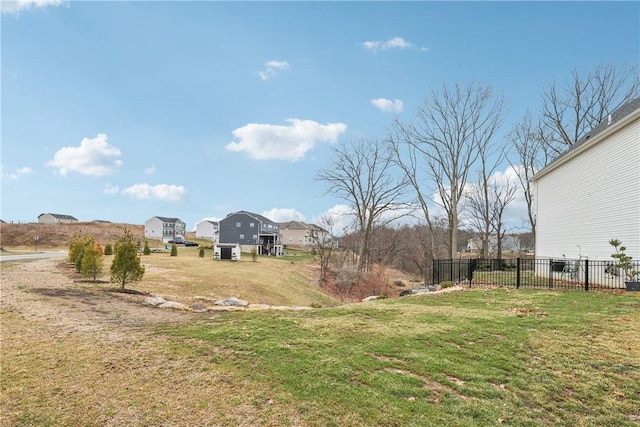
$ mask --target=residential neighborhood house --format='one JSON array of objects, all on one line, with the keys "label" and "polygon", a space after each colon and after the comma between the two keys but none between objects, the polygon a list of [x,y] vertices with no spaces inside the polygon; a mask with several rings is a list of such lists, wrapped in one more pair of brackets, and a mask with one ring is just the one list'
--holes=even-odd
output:
[{"label": "residential neighborhood house", "polygon": [[313,246],[317,244],[318,240],[322,238],[326,231],[314,224],[309,224],[299,221],[291,221],[287,222],[279,223],[280,230],[284,247],[289,248],[294,248],[306,250],[310,250]]},{"label": "residential neighborhood house", "polygon": [[49,213],[43,213],[38,216],[38,223],[45,224],[54,224],[71,223],[75,223],[79,221],[76,218],[70,215],[59,214]]},{"label": "residential neighborhood house", "polygon": [[611,260],[613,249],[609,244],[609,239],[620,239],[634,260],[640,260],[640,98],[631,101],[622,106],[565,152],[535,175],[537,221],[536,256],[544,258],[572,258],[587,257],[591,260]]},{"label": "residential neighborhood house", "polygon": [[278,255],[282,254],[283,246],[278,224],[271,220],[261,215],[245,211],[240,211],[228,215],[223,219],[219,221],[219,243],[224,244],[239,244],[243,252],[250,252],[254,248],[259,255]]},{"label": "residential neighborhood house", "polygon": [[[518,252],[523,249],[519,237],[514,235],[505,235],[502,239],[502,252]],[[473,237],[468,240],[466,248],[468,252],[478,252],[482,250],[482,239],[478,237]],[[497,235],[493,234],[489,236],[489,243],[488,248],[490,253],[496,253],[498,240]]]},{"label": "residential neighborhood house", "polygon": [[178,218],[172,218],[155,216],[145,221],[144,233],[144,237],[150,239],[155,239],[160,240],[165,243],[169,241],[184,240],[186,235],[186,224]]},{"label": "residential neighborhood house", "polygon": [[219,222],[212,220],[204,220],[196,224],[196,228],[195,232],[196,238],[201,239],[212,240],[214,243],[220,241],[218,240],[219,234]]}]

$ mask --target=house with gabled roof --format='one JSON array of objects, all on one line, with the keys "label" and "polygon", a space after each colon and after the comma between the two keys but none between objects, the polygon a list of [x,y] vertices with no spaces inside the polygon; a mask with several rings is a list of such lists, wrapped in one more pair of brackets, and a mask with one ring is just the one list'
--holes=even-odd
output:
[{"label": "house with gabled roof", "polygon": [[322,228],[314,224],[310,224],[300,221],[290,221],[279,223],[280,231],[283,241],[283,245],[288,248],[297,248],[305,250],[309,250],[317,243],[319,238],[322,239],[322,235],[327,233]]},{"label": "house with gabled roof", "polygon": [[70,215],[63,214],[47,213],[43,213],[38,216],[38,223],[47,224],[56,224],[71,223],[75,223],[79,220]]},{"label": "house with gabled roof", "polygon": [[159,240],[163,242],[185,240],[186,232],[186,224],[178,218],[155,216],[145,221],[144,236],[146,238]]},{"label": "house with gabled roof", "polygon": [[278,224],[262,215],[246,211],[238,211],[240,212],[231,213],[219,221],[219,242],[223,244],[239,244],[243,252],[250,252],[255,249],[257,254],[262,255],[278,255],[282,254],[282,238]]},{"label": "house with gabled roof", "polygon": [[219,242],[219,221],[206,219],[196,224],[195,234],[197,239],[204,239],[211,240],[214,242]]},{"label": "house with gabled roof", "polygon": [[627,249],[627,254],[633,256],[634,260],[640,259],[640,98],[630,101],[616,110],[569,149],[535,175],[537,228],[536,233],[536,257],[549,258],[572,258],[587,257],[593,260],[610,260],[613,249],[608,243],[610,239],[619,239]]}]

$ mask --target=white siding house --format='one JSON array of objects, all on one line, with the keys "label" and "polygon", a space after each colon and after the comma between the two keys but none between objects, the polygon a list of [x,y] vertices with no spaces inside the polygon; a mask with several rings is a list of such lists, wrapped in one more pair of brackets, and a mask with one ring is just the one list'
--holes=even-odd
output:
[{"label": "white siding house", "polygon": [[184,240],[186,235],[186,224],[178,218],[171,218],[155,216],[145,222],[144,238],[161,240],[163,242],[167,242],[171,240]]},{"label": "white siding house", "polygon": [[195,232],[198,239],[208,239],[214,242],[218,242],[219,234],[219,225],[218,221],[212,220],[204,220],[196,224],[196,228]]},{"label": "white siding house", "polygon": [[633,256],[634,260],[640,259],[640,99],[635,99],[614,112],[610,117],[590,132],[567,151],[535,175],[537,220],[536,257],[547,258],[570,258],[587,257],[591,260],[610,260],[613,249],[608,243],[610,239],[619,239],[627,249],[627,254]]}]

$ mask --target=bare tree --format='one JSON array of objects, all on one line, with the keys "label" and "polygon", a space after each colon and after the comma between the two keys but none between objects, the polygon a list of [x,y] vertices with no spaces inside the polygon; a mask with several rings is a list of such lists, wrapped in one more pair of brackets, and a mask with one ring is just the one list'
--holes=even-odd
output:
[{"label": "bare tree", "polygon": [[369,269],[367,265],[369,246],[374,228],[385,225],[406,214],[402,209],[406,207],[404,200],[407,184],[406,179],[393,171],[394,166],[393,157],[387,146],[379,141],[362,140],[341,145],[335,149],[335,156],[332,166],[318,173],[317,179],[328,183],[328,192],[332,192],[347,202],[353,210],[358,227],[359,239],[356,272],[361,273]]},{"label": "bare tree", "polygon": [[468,218],[469,225],[472,229],[480,238],[482,244],[481,251],[482,258],[488,258],[489,254],[490,237],[493,230],[493,206],[494,202],[493,197],[493,188],[495,184],[495,179],[494,175],[498,166],[506,159],[504,142],[491,144],[490,145],[488,140],[479,145],[477,176],[477,181],[469,185],[465,193],[465,208]]},{"label": "bare tree", "polygon": [[638,65],[629,66],[625,65],[620,66],[612,65],[600,65],[585,75],[581,75],[577,70],[573,71],[570,80],[561,85],[555,82],[542,92],[543,102],[541,113],[541,120],[545,133],[544,146],[552,156],[558,155],[576,142],[585,134],[600,123],[611,113],[627,101],[640,96],[640,79]]},{"label": "bare tree", "polygon": [[544,149],[541,125],[534,122],[532,114],[528,111],[520,122],[516,123],[512,128],[507,136],[507,140],[510,141],[515,150],[509,157],[508,161],[516,173],[527,208],[527,219],[532,235],[533,243],[535,246],[536,222],[536,217],[534,209],[534,186],[532,182],[533,176],[546,164],[550,161]]},{"label": "bare tree", "polygon": [[335,236],[334,230],[336,222],[335,218],[327,214],[320,218],[319,223],[312,231],[313,247],[320,264],[320,284],[323,284],[326,280],[330,265],[332,254],[337,245],[337,240]]},{"label": "bare tree", "polygon": [[517,189],[517,185],[507,176],[501,181],[494,176],[490,185],[491,191],[491,220],[492,228],[495,233],[497,242],[497,250],[496,259],[502,259],[502,244],[506,231],[504,221],[504,215],[506,207],[514,200]]},{"label": "bare tree", "polygon": [[[430,181],[435,183],[439,203],[446,212],[448,223],[449,243],[449,254],[452,258],[457,256],[457,233],[459,221],[459,209],[469,174],[478,158],[481,147],[486,145],[493,137],[503,120],[504,102],[503,97],[494,95],[490,86],[480,83],[473,83],[463,86],[457,83],[452,87],[445,85],[438,91],[433,91],[418,112],[416,125],[404,125],[397,121],[391,139],[400,139],[394,144],[405,143],[408,153],[398,158],[409,166],[403,169],[410,174],[418,170],[416,164],[424,164],[424,169]],[[412,180],[408,180],[417,182],[421,188],[424,184],[418,179]]]}]

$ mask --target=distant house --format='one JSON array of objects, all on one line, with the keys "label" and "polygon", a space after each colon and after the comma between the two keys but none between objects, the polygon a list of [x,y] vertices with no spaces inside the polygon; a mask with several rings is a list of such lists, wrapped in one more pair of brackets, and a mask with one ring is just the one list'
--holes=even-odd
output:
[{"label": "distant house", "polygon": [[212,220],[204,220],[196,224],[196,228],[195,232],[196,238],[200,239],[204,239],[211,240],[214,242],[218,242],[219,234],[219,222]]},{"label": "distant house", "polygon": [[535,175],[537,220],[536,257],[559,258],[565,255],[569,258],[587,257],[593,260],[610,260],[613,249],[608,242],[613,238],[621,240],[627,249],[627,253],[635,259],[640,259],[640,99],[634,99],[615,111],[568,150]]},{"label": "distant house", "polygon": [[[521,250],[521,244],[519,236],[509,235],[505,235],[502,240],[502,252],[517,252]],[[475,237],[468,240],[466,249],[470,252],[477,252],[482,250],[482,238]],[[489,243],[488,248],[490,253],[497,253],[497,244],[498,242],[497,235],[494,234],[489,236]]]},{"label": "distant house", "polygon": [[71,223],[75,223],[79,221],[76,218],[70,215],[59,214],[47,213],[43,213],[38,216],[38,222],[42,224],[56,224]]},{"label": "distant house", "polygon": [[161,240],[163,242],[167,242],[171,240],[184,240],[186,235],[186,224],[178,218],[173,218],[154,216],[145,222],[144,234],[145,238]]},{"label": "distant house", "polygon": [[243,252],[249,252],[254,248],[259,255],[278,255],[282,253],[282,238],[280,234],[278,224],[261,215],[245,211],[240,211],[228,215],[223,219],[219,221],[219,242],[227,244],[230,243],[235,243],[240,245]]},{"label": "distant house", "polygon": [[320,226],[299,221],[291,221],[287,222],[279,223],[280,231],[282,238],[283,244],[285,247],[296,248],[307,250],[311,249],[326,232]]}]

